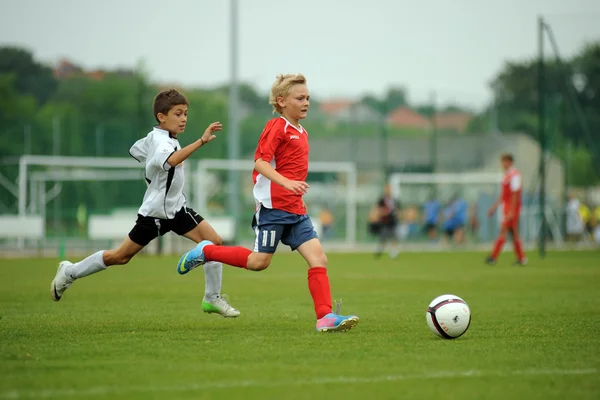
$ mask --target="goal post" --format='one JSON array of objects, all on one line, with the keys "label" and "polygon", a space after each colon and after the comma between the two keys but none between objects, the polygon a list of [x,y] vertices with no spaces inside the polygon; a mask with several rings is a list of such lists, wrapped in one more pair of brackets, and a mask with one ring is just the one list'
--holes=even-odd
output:
[{"label": "goal post", "polygon": [[479,185],[500,185],[502,178],[502,174],[496,173],[491,173],[482,172],[478,173],[392,173],[390,176],[390,183],[393,195],[398,198],[402,195],[401,191],[403,186],[410,185],[429,185],[437,190],[437,186],[446,185],[453,185],[457,186],[474,184]]},{"label": "goal post", "polygon": [[[98,224],[79,222],[85,220],[91,222],[105,218],[105,227],[114,227],[115,232],[123,230],[120,224],[110,222],[124,220],[122,213],[114,213],[127,210],[127,223],[131,224],[146,186],[144,179],[144,164],[128,157],[89,157],[24,155],[17,160],[19,175],[12,191],[16,198],[13,207],[21,218],[37,216],[45,220],[47,228],[43,243],[65,237],[73,244],[77,240],[93,240],[98,236],[92,228]],[[357,229],[359,193],[356,164],[351,162],[310,162],[307,181],[311,186],[304,199],[318,234],[325,233],[321,238],[332,243],[353,246],[357,241]],[[228,171],[240,171],[240,200],[246,210],[235,223],[243,228],[245,224],[249,227],[254,205],[251,174],[255,164],[250,160],[201,159],[185,161],[185,167],[187,203],[201,214],[210,217],[209,221],[225,239],[231,240],[232,227],[235,219],[227,208],[230,186]],[[334,223],[325,231],[320,229],[326,226],[323,209],[330,212]],[[249,228],[246,232],[246,240],[254,233]],[[19,248],[25,244],[20,238]],[[91,195],[96,191],[98,196]],[[104,232],[105,236],[112,233]]]},{"label": "goal post", "polygon": [[[315,225],[319,224],[319,220],[314,220],[314,211],[325,205],[331,206],[337,209],[337,214],[343,218],[342,240],[349,245],[356,244],[357,230],[357,171],[355,163],[349,162],[309,162],[309,175],[307,181],[311,187],[304,197],[307,207]],[[219,213],[211,203],[211,198],[226,198],[225,194],[229,189],[227,183],[228,176],[223,172],[234,171],[242,171],[247,174],[247,179],[240,180],[242,198],[238,200],[243,203],[247,210],[254,210],[254,202],[252,192],[252,181],[250,177],[255,164],[250,160],[202,159],[197,165],[194,183],[194,205],[200,210],[210,216]],[[229,214],[229,210],[223,209],[220,214]],[[215,201],[222,205],[223,201]],[[248,214],[248,227],[250,219]],[[316,176],[320,174],[325,176]]]},{"label": "goal post", "polygon": [[18,213],[23,217],[26,213],[28,195],[27,188],[31,166],[66,168],[100,168],[104,169],[127,168],[134,168],[141,169],[145,165],[137,162],[132,157],[86,157],[64,156],[26,155],[20,157],[19,162],[18,189]]}]

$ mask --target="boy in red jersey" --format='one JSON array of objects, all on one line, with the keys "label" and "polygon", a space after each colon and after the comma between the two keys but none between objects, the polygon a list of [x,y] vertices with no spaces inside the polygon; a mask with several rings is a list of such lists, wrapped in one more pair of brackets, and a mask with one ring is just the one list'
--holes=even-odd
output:
[{"label": "boy in red jersey", "polygon": [[503,204],[503,218],[499,235],[494,246],[492,253],[486,260],[487,264],[494,265],[503,246],[506,240],[506,232],[511,233],[513,241],[515,253],[517,257],[516,265],[526,265],[527,259],[522,248],[522,243],[519,235],[518,224],[520,214],[522,191],[522,182],[521,175],[517,169],[513,166],[514,160],[512,154],[502,154],[501,161],[505,174],[501,185],[501,194],[497,200],[488,211],[488,215],[492,216],[500,204]]},{"label": "boy in red jersey", "polygon": [[278,75],[271,89],[270,103],[280,116],[268,121],[259,139],[254,158],[255,164],[253,175],[256,210],[252,222],[256,235],[254,251],[237,246],[226,247],[213,245],[210,241],[202,241],[196,248],[182,256],[177,267],[179,274],[185,274],[197,266],[212,260],[254,271],[262,271],[268,267],[280,241],[300,253],[308,264],[308,284],[317,318],[316,329],[320,332],[349,330],[359,323],[358,316],[341,316],[333,312],[327,270],[327,258],[308,215],[302,197],[310,186],[305,182],[308,172],[308,132],[298,123],[307,116],[310,98],[305,77],[300,74]]}]

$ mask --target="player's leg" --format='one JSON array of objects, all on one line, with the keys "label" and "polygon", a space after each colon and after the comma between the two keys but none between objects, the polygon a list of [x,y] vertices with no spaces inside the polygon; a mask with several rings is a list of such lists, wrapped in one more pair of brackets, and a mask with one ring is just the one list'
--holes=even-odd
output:
[{"label": "player's leg", "polygon": [[117,249],[99,251],[80,261],[74,264],[68,261],[62,261],[59,265],[54,279],[51,284],[51,296],[54,301],[59,301],[64,293],[72,284],[77,279],[85,277],[104,270],[109,266],[127,264],[132,257],[145,247],[148,243],[159,235],[164,233],[164,227],[162,227],[159,219],[148,217],[138,216],[136,224],[122,243]]},{"label": "player's leg", "polygon": [[518,218],[515,218],[512,222],[509,228],[512,238],[514,249],[517,259],[515,265],[519,265],[523,266],[527,264],[527,258],[524,252],[522,245],[522,240],[521,240],[518,228]]},{"label": "player's leg", "polygon": [[489,265],[494,265],[505,243],[506,239],[506,234],[508,230],[507,223],[503,222],[500,228],[499,234],[493,248],[491,255],[486,259],[486,263],[491,264]]},{"label": "player's leg", "polygon": [[[192,209],[185,207],[175,215],[174,221],[172,229],[175,234],[186,237],[197,244],[207,239],[216,245],[221,245],[222,241],[221,237],[207,221]],[[205,298],[212,299],[220,294],[222,282],[222,264],[217,262],[208,262],[204,266],[206,280],[205,289]]]},{"label": "player's leg", "polygon": [[[229,304],[226,299],[221,296],[222,278],[222,263],[213,261],[204,264],[205,280],[205,293],[201,305],[203,311],[207,313],[217,313],[225,317],[231,318],[239,316],[240,312]],[[197,244],[204,240],[208,240],[218,245],[222,245],[222,239],[210,224],[192,209],[186,207],[176,214],[174,219],[172,228],[174,232],[187,238],[193,241]]]},{"label": "player's leg", "polygon": [[450,243],[451,243],[453,236],[454,236],[455,228],[450,226],[451,227],[446,227],[446,229],[444,231],[445,234],[444,239],[444,244],[446,245]]},{"label": "player's leg", "polygon": [[390,229],[388,224],[382,224],[381,227],[378,240],[378,244],[377,249],[375,255],[379,259],[385,250],[386,245],[390,238]]},{"label": "player's leg", "polygon": [[430,242],[434,243],[437,239],[437,233],[435,224],[431,223],[428,223],[426,226],[427,235]]},{"label": "player's leg", "polygon": [[459,225],[455,230],[454,232],[453,239],[456,244],[463,244],[464,240],[464,225]]},{"label": "player's leg", "polygon": [[308,265],[308,284],[310,293],[313,300],[315,313],[317,320],[316,329],[320,332],[325,332],[346,331],[352,328],[358,324],[359,318],[353,315],[347,316],[338,315],[339,309],[334,313],[332,310],[332,305],[329,280],[327,274],[327,269],[328,259],[319,240],[311,221],[308,217],[291,226],[291,229],[282,236],[282,243],[287,244],[294,250],[298,251],[306,261]]},{"label": "player's leg", "polygon": [[229,265],[254,271],[261,271],[267,268],[270,264],[273,255],[281,238],[286,225],[271,223],[268,218],[268,212],[263,211],[263,215],[260,220],[255,216],[253,220],[253,225],[256,235],[254,251],[245,248],[240,246],[216,246],[209,241],[203,241],[190,251],[184,254],[179,261],[177,269],[180,274],[185,274],[197,266],[210,261],[218,261]]},{"label": "player's leg", "polygon": [[[205,293],[204,300],[212,300],[220,296],[222,284],[222,263],[214,261],[212,262],[204,263],[205,281]],[[192,230],[182,235],[191,240],[197,244],[204,240],[208,240],[218,246],[222,244],[222,239],[210,224],[205,220],[201,220]]]},{"label": "player's leg", "polygon": [[137,244],[127,237],[117,249],[99,251],[74,264],[68,261],[62,261],[59,265],[56,275],[51,284],[51,296],[54,301],[59,301],[62,297],[64,293],[73,283],[77,279],[85,277],[104,270],[109,266],[114,265],[122,265],[128,263],[131,258],[141,250],[144,246]]},{"label": "player's leg", "polygon": [[400,237],[399,226],[398,224],[394,224],[390,226],[390,237],[391,247],[388,253],[389,257],[393,259],[397,257],[400,252]]}]

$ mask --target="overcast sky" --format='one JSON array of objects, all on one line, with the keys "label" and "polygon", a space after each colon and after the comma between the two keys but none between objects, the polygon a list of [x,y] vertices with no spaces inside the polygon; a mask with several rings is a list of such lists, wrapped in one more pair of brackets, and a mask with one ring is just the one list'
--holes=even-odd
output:
[{"label": "overcast sky", "polygon": [[[266,92],[278,72],[302,72],[306,74],[312,95],[320,99],[359,96],[365,93],[381,94],[389,85],[406,85],[411,100],[422,102],[433,89],[442,103],[453,101],[478,108],[490,98],[489,81],[502,67],[504,61],[531,58],[536,54],[536,17],[545,14],[555,31],[564,56],[572,55],[588,40],[600,39],[600,0],[357,0],[239,0],[239,76]],[[157,82],[199,86],[213,85],[226,82],[230,76],[229,29],[229,0],[0,0],[0,45],[15,44],[29,47],[38,59],[52,64],[63,56],[88,68],[134,67],[137,61],[143,59],[152,79]]]}]

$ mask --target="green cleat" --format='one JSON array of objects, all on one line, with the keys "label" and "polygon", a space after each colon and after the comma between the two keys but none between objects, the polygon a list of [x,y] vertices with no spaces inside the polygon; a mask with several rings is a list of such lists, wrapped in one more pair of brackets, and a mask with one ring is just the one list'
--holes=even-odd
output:
[{"label": "green cleat", "polygon": [[227,318],[234,318],[239,316],[240,312],[236,309],[231,306],[222,296],[218,296],[213,300],[208,300],[204,298],[201,305],[202,309],[205,313],[216,313],[221,315]]}]

